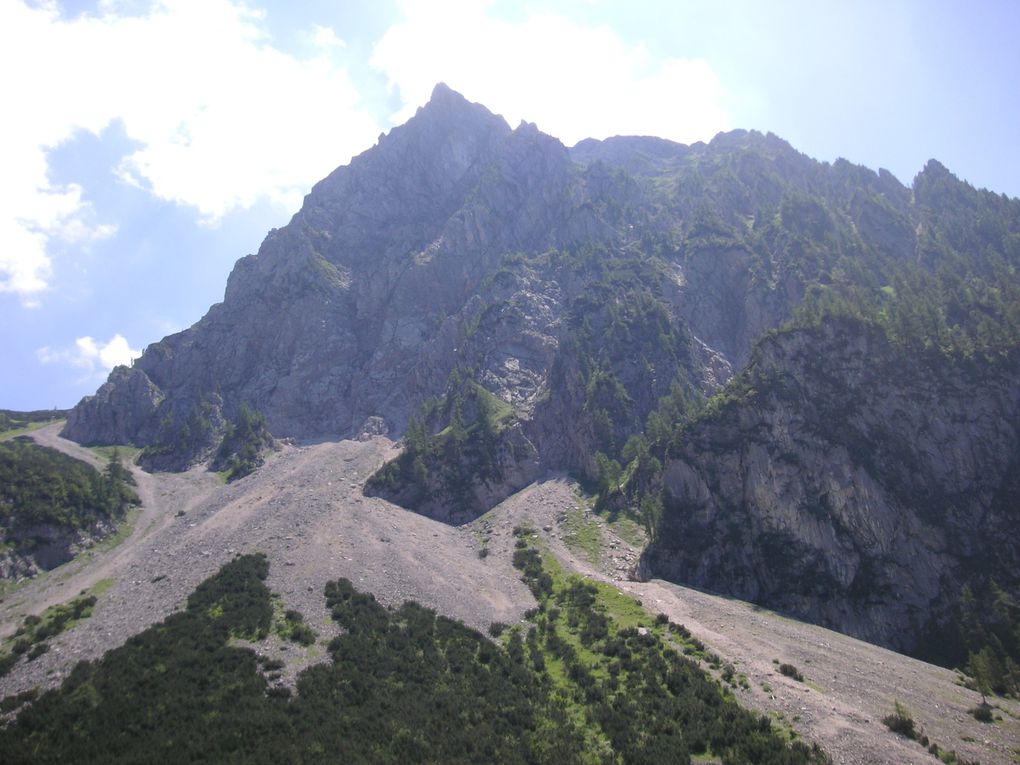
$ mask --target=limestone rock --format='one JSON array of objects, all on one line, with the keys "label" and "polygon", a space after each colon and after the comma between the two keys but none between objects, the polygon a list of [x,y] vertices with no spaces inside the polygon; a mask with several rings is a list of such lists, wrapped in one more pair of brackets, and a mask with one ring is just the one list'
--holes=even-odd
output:
[{"label": "limestone rock", "polygon": [[784,333],[766,342],[745,373],[754,383],[750,392],[723,405],[715,416],[699,422],[664,471],[668,510],[657,542],[646,552],[640,571],[736,595],[883,645],[910,651],[958,597],[978,561],[1008,587],[1016,587],[1020,560],[1020,514],[1015,504],[1013,471],[1020,457],[1020,356],[1013,354],[991,365],[937,363],[895,347],[874,330],[848,323],[819,330]]}]

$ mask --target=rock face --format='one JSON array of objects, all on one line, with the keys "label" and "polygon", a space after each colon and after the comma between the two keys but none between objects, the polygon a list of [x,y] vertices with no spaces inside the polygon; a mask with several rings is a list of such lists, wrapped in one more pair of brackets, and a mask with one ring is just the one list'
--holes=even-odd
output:
[{"label": "rock face", "polygon": [[87,529],[72,529],[53,523],[41,523],[13,529],[0,529],[4,536],[6,544],[0,555],[0,581],[17,581],[35,576],[44,571],[48,571],[73,559],[76,554],[90,547],[116,531],[116,524],[113,520],[98,519]]},{"label": "rock face", "polygon": [[348,434],[369,416],[378,416],[400,431],[423,396],[436,393],[455,361],[443,338],[456,339],[461,310],[506,252],[538,251],[567,244],[574,239],[604,232],[573,195],[570,180],[576,172],[563,145],[526,124],[512,132],[503,120],[442,86],[413,120],[380,139],[380,144],[317,184],[288,227],[271,232],[256,255],[240,259],[229,279],[224,298],[196,326],[151,345],[130,370],[122,370],[93,398],[84,400],[70,417],[65,435],[85,443],[125,440],[139,445],[151,442],[163,419],[184,420],[199,400],[221,394],[226,418],[243,402],[265,414],[275,435],[301,437]]},{"label": "rock face", "polygon": [[142,370],[119,366],[112,371],[106,383],[102,385],[94,396],[88,397],[68,413],[68,423],[63,432],[86,444],[149,444],[157,437],[159,424],[158,411],[166,396]]},{"label": "rock face", "polygon": [[[514,131],[500,118],[441,85],[416,116],[316,185],[288,226],[270,232],[257,254],[240,259],[229,278],[224,299],[193,327],[149,346],[131,368],[116,369],[106,384],[72,410],[64,435],[83,443],[154,444],[168,425],[183,423],[198,409],[211,407],[214,422],[231,420],[242,403],[265,414],[275,436],[305,438],[353,435],[367,417],[382,417],[390,431],[399,434],[424,399],[442,393],[452,370],[473,365],[480,383],[529,416],[545,396],[568,329],[565,317],[581,310],[609,257],[642,263],[636,279],[664,305],[671,328],[686,337],[694,351],[679,362],[696,388],[710,394],[745,362],[757,335],[787,318],[814,275],[790,264],[775,241],[751,242],[747,235],[759,208],[797,194],[828,193],[839,214],[824,223],[840,234],[856,227],[853,200],[891,193],[898,199],[910,194],[893,180],[850,165],[820,166],[775,137],[739,131],[690,147],[649,137],[583,142],[571,150],[524,122]],[[668,370],[662,369],[649,396],[669,391]],[[586,439],[573,435],[558,450],[574,456]],[[850,193],[839,189],[849,173],[860,177]],[[905,250],[913,246],[908,222]]]},{"label": "rock face", "polygon": [[665,465],[666,510],[656,542],[644,553],[644,571],[735,595],[880,644],[910,651],[958,598],[962,585],[978,575],[991,575],[1013,590],[1020,574],[1020,521],[1016,473],[1020,452],[1020,355],[1014,353],[990,363],[949,363],[893,347],[880,331],[851,321],[816,329],[785,333],[763,342],[742,377],[746,382],[739,392],[690,429],[681,448]]}]

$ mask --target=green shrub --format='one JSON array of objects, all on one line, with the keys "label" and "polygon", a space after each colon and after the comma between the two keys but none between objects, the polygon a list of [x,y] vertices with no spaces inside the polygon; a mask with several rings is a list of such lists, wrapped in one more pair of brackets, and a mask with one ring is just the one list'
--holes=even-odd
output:
[{"label": "green shrub", "polygon": [[778,671],[783,675],[789,677],[799,682],[803,682],[804,678],[802,674],[794,665],[786,663],[779,664]]},{"label": "green shrub", "polygon": [[297,623],[292,626],[290,632],[289,639],[306,647],[314,644],[318,634],[308,625],[304,623]]},{"label": "green shrub", "polygon": [[227,481],[232,482],[248,475],[264,463],[264,454],[277,445],[270,432],[264,414],[250,409],[242,403],[234,420],[227,424],[221,443],[211,465],[213,471],[227,471]]},{"label": "green shrub", "polygon": [[898,701],[896,701],[894,713],[883,718],[882,722],[892,731],[897,734],[912,740],[918,740],[919,734],[915,727],[915,723],[906,708]]},{"label": "green shrub", "polygon": [[969,712],[977,721],[985,723],[992,723],[994,719],[993,711],[991,706],[987,704],[979,704],[979,705],[969,710]]}]

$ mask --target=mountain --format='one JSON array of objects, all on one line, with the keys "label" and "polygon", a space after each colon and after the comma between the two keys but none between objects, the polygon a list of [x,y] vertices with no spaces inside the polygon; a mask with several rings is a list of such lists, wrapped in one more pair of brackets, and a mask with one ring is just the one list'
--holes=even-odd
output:
[{"label": "mountain", "polygon": [[931,631],[953,619],[963,586],[1000,586],[1017,596],[1017,427],[1016,350],[1020,334],[1020,201],[969,187],[932,159],[908,188],[885,171],[811,160],[771,134],[735,130],[690,147],[655,138],[619,137],[567,147],[526,122],[516,128],[441,84],[413,118],[315,186],[292,221],[234,266],[223,299],[191,328],[154,344],[71,411],[64,434],[82,443],[128,443],[145,448],[141,460],[152,469],[179,469],[211,456],[242,410],[258,413],[276,438],[319,439],[387,433],[404,436],[405,452],[372,477],[367,490],[452,524],[471,520],[549,471],[570,471],[587,481],[605,508],[642,517],[652,537],[640,571],[748,598],[904,650],[914,650]]}]

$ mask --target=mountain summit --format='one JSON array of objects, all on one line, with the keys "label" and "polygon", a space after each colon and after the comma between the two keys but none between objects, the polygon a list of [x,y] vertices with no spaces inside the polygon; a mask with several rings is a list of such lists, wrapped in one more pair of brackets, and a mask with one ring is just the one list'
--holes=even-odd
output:
[{"label": "mountain summit", "polygon": [[71,412],[64,434],[83,443],[135,443],[152,469],[182,468],[208,457],[241,408],[263,415],[274,436],[312,439],[387,433],[405,436],[405,453],[375,476],[368,489],[449,523],[469,520],[550,470],[570,470],[589,482],[602,507],[641,518],[651,537],[640,571],[740,595],[897,648],[912,650],[932,631],[954,619],[964,586],[1020,589],[1015,465],[1020,464],[1020,283],[1020,202],[969,187],[933,160],[908,188],[885,171],[813,161],[771,134],[737,130],[689,147],[656,138],[619,137],[567,147],[526,122],[512,130],[503,119],[440,84],[412,119],[316,185],[288,226],[270,232],[257,253],[237,261],[222,301],[191,328],[152,344],[131,368],[122,367]]}]

